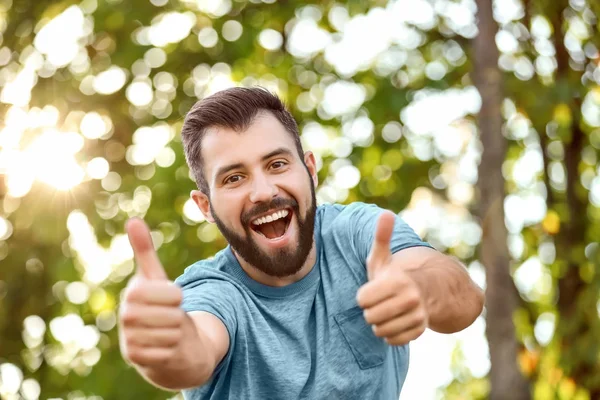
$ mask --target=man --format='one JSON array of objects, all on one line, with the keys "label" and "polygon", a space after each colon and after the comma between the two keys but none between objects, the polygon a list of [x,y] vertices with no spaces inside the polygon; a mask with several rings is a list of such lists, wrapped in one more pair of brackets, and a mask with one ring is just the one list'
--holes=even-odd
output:
[{"label": "man", "polygon": [[462,265],[425,244],[397,215],[363,203],[316,206],[317,169],[313,153],[302,151],[297,124],[278,98],[261,88],[234,88],[217,93],[197,103],[188,114],[181,132],[187,160],[200,189],[190,194],[208,221],[216,224],[230,245],[211,259],[200,261],[186,269],[174,284],[169,281],[153,249],[147,226],[140,220],[130,220],[126,227],[138,266],[136,275],[126,289],[120,313],[121,346],[124,355],[150,383],[166,389],[183,390],[186,399],[398,399],[408,369],[409,342],[420,336],[426,328],[449,334],[468,327],[483,310],[483,294],[472,281]]}]

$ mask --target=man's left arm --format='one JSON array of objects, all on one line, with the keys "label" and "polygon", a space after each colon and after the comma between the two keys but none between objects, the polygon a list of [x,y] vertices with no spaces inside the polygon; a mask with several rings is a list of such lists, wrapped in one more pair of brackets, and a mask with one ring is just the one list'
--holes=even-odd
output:
[{"label": "man's left arm", "polygon": [[390,250],[390,243],[394,227],[395,216],[390,212],[385,212],[379,216],[372,246],[366,262],[369,281],[361,287],[357,294],[357,302],[364,310],[364,316],[367,323],[371,324],[376,335],[385,339],[387,343],[394,345],[403,345],[417,338],[428,328],[441,333],[450,333],[457,332],[471,325],[483,309],[484,297],[482,290],[471,280],[465,268],[450,257],[424,246],[409,247],[392,254]]},{"label": "man's left arm", "polygon": [[391,268],[403,271],[416,283],[428,314],[428,328],[440,333],[452,333],[460,331],[471,325],[482,312],[484,301],[483,291],[472,281],[465,267],[454,259],[428,247],[420,246],[402,250],[392,255]]}]

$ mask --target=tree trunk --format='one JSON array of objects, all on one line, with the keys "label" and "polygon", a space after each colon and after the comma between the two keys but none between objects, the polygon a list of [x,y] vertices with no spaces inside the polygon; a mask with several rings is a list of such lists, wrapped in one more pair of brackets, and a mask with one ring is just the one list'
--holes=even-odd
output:
[{"label": "tree trunk", "polygon": [[[587,389],[591,399],[600,399],[600,384],[597,378],[597,348],[590,346],[590,342],[596,341],[593,327],[598,326],[597,301],[597,276],[595,282],[585,281],[580,272],[581,265],[585,260],[584,250],[586,241],[588,199],[582,187],[579,179],[582,151],[586,144],[586,135],[581,126],[581,110],[582,90],[579,73],[574,74],[569,65],[569,54],[565,45],[564,10],[570,6],[568,0],[562,0],[555,3],[549,14],[553,29],[553,41],[556,51],[557,68],[555,81],[557,85],[570,88],[569,98],[558,98],[558,102],[567,103],[571,112],[571,126],[566,128],[571,132],[563,142],[565,150],[564,165],[566,172],[566,194],[565,203],[568,214],[561,223],[561,229],[555,239],[557,253],[566,262],[566,272],[558,279],[558,288],[559,296],[557,306],[560,316],[556,334],[561,344],[561,365],[566,375],[579,385]],[[550,194],[553,189],[548,185],[547,189]]]},{"label": "tree trunk", "polygon": [[499,53],[494,39],[498,28],[492,16],[492,0],[477,0],[479,34],[474,40],[474,81],[482,99],[482,105],[478,118],[483,152],[479,170],[478,186],[480,197],[480,202],[478,214],[482,224],[483,234],[481,246],[481,259],[486,269],[486,333],[490,349],[491,367],[490,375],[491,389],[489,399],[494,400],[512,399],[517,400],[530,398],[528,383],[521,373],[517,363],[518,345],[512,316],[519,303],[519,297],[509,271],[510,258],[507,245],[507,231],[504,220],[505,183],[502,174],[502,165],[505,159],[507,144],[502,134],[501,104],[503,100],[501,72],[498,66]]}]

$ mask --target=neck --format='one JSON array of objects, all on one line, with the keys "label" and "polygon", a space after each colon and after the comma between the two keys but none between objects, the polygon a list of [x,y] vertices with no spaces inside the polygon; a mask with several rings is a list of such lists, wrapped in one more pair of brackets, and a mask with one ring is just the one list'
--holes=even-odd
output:
[{"label": "neck", "polygon": [[314,241],[313,241],[311,249],[304,264],[298,272],[292,275],[284,277],[276,277],[266,274],[244,260],[236,251],[232,249],[233,253],[243,269],[248,276],[257,282],[268,286],[277,287],[281,287],[289,285],[298,281],[305,277],[310,272],[314,266],[316,261],[316,247]]}]

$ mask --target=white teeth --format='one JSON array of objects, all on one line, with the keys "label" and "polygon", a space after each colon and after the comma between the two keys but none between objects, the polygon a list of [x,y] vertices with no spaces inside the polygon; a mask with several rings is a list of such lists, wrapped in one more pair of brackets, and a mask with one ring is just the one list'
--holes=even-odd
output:
[{"label": "white teeth", "polygon": [[285,217],[289,214],[289,210],[282,210],[273,213],[269,215],[258,218],[252,222],[253,225],[257,225],[257,226],[265,223],[274,221]]}]

